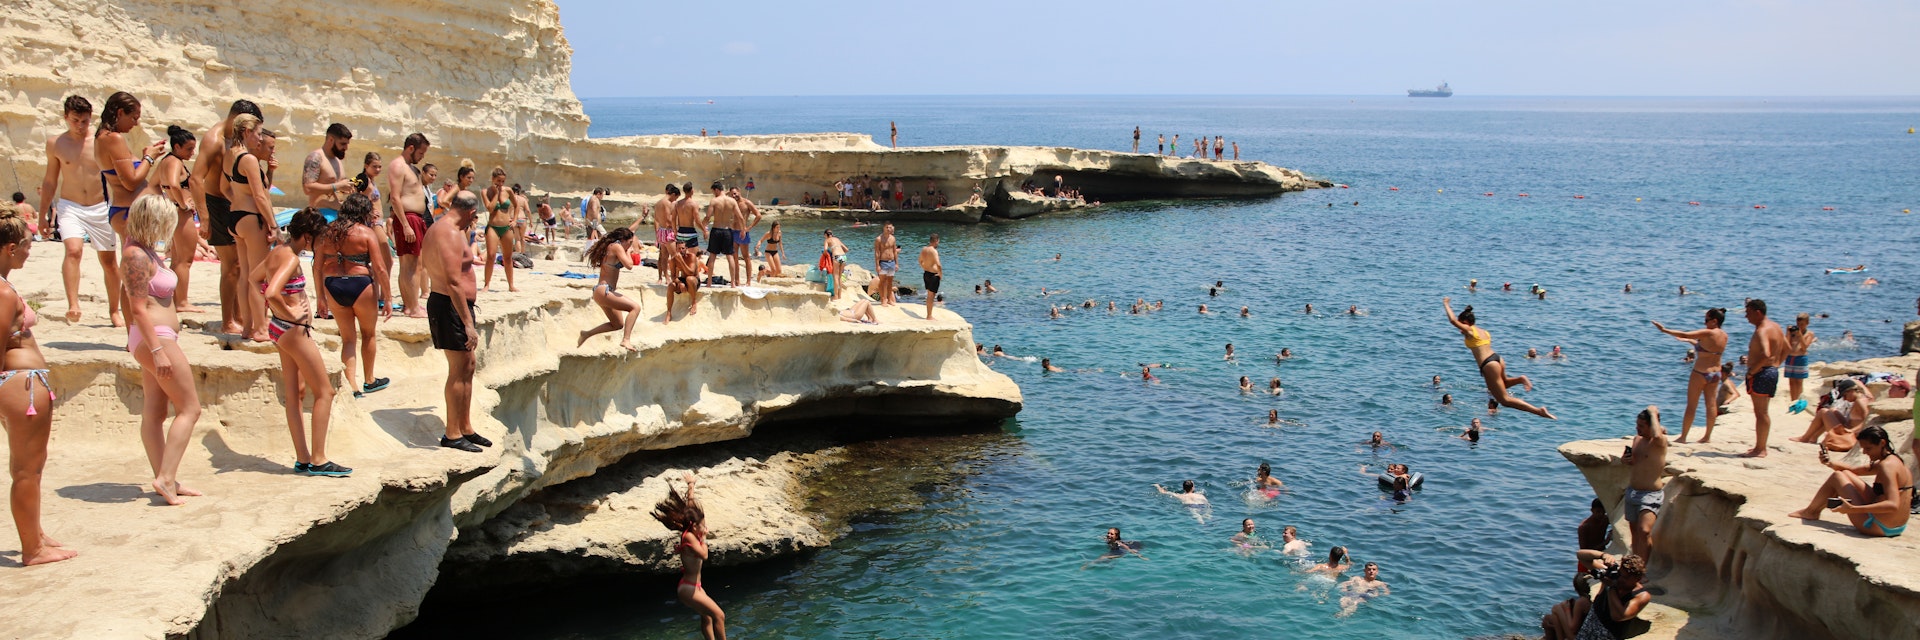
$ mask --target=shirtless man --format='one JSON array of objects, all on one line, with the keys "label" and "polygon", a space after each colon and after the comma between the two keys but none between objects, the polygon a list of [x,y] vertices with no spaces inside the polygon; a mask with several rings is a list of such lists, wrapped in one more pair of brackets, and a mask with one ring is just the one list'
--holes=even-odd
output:
[{"label": "shirtless man", "polygon": [[681,199],[674,203],[675,229],[675,238],[682,247],[695,249],[699,248],[701,239],[705,236],[707,225],[705,215],[694,201],[693,183],[687,182],[680,185]]},{"label": "shirtless man", "polygon": [[506,182],[507,174],[503,168],[495,167],[491,173],[491,183],[482,193],[487,220],[483,235],[486,247],[483,257],[485,261],[483,285],[490,289],[496,255],[500,257],[510,293],[519,291],[514,283],[514,264],[515,232],[514,217],[517,211]]},{"label": "shirtless man", "polygon": [[1354,577],[1342,584],[1341,611],[1335,616],[1340,617],[1350,616],[1363,603],[1375,597],[1390,595],[1390,589],[1388,584],[1378,579],[1379,569],[1376,563],[1369,562],[1364,565],[1363,575]]},{"label": "shirtless man", "polygon": [[698,291],[703,279],[695,248],[676,243],[667,246],[662,267],[669,272],[672,281],[667,285],[667,304],[662,320],[663,325],[671,322],[673,302],[675,293],[685,293],[689,299],[685,318],[697,314]]},{"label": "shirtless man", "polygon": [[95,154],[92,131],[93,107],[85,98],[73,94],[63,104],[64,131],[46,141],[47,169],[38,192],[40,210],[47,212],[47,221],[59,229],[65,251],[62,266],[62,275],[68,306],[65,316],[70,323],[79,321],[82,316],[79,305],[80,262],[83,244],[91,244],[103,269],[111,323],[116,327],[124,325],[120,310],[121,289],[116,252],[119,241],[109,222],[109,205]]},{"label": "shirtless man", "polygon": [[927,310],[925,318],[929,320],[934,320],[934,308],[938,295],[943,272],[943,268],[937,248],[940,240],[939,235],[935,233],[930,236],[928,245],[922,248],[918,258],[919,264],[923,271],[923,284]]},{"label": "shirtless man", "polygon": [[739,209],[740,224],[735,233],[735,254],[744,264],[743,272],[746,284],[751,284],[754,272],[751,256],[753,244],[752,233],[763,217],[755,205],[736,188],[729,190],[729,194]]},{"label": "shirtless man", "polygon": [[430,148],[430,142],[424,134],[415,132],[404,140],[402,153],[390,162],[385,172],[388,184],[387,195],[391,200],[393,239],[398,256],[398,287],[407,317],[422,318],[428,316],[420,303],[422,281],[418,269],[426,230],[427,202],[427,186],[418,165]]},{"label": "shirtless man", "polygon": [[[669,263],[672,258],[670,251],[678,244],[675,234],[678,225],[676,204],[681,195],[681,190],[677,185],[670,183],[665,186],[664,194],[653,206],[653,223],[656,247],[659,253],[656,264],[659,281],[665,283],[669,278]],[[635,226],[636,231],[640,221],[636,219]]]},{"label": "shirtless man", "polygon": [[1623,498],[1625,516],[1631,535],[1631,549],[1634,554],[1646,558],[1650,557],[1651,531],[1663,499],[1665,460],[1668,450],[1667,435],[1659,420],[1659,411],[1656,406],[1650,405],[1637,415],[1635,436],[1621,459],[1629,466],[1630,479]]},{"label": "shirtless man", "polygon": [[729,268],[728,286],[737,286],[740,282],[740,266],[737,254],[745,247],[735,247],[736,231],[742,227],[740,206],[734,199],[726,194],[722,184],[717,181],[710,185],[712,199],[707,208],[709,253],[705,268],[710,272],[714,271],[715,262],[720,255],[726,255]]},{"label": "shirtless man", "polygon": [[846,257],[849,251],[843,242],[829,230],[824,230],[823,252],[830,254],[832,258],[831,275],[833,282],[831,289],[832,299],[838,300],[843,288],[846,263]]},{"label": "shirtless man", "polygon": [[1755,414],[1756,441],[1754,447],[1744,455],[1748,457],[1766,457],[1767,443],[1771,422],[1768,405],[1778,386],[1779,367],[1788,351],[1788,341],[1782,328],[1766,317],[1766,304],[1760,298],[1746,301],[1745,312],[1748,321],[1756,328],[1750,341],[1748,356],[1747,391],[1752,402]]},{"label": "shirtless man", "polygon": [[1204,495],[1196,490],[1193,480],[1184,480],[1181,492],[1176,493],[1168,490],[1158,483],[1153,485],[1161,494],[1171,496],[1178,500],[1187,507],[1193,517],[1201,524],[1205,524],[1208,518],[1210,510],[1210,503]]},{"label": "shirtless man", "polygon": [[520,183],[514,183],[511,188],[513,209],[514,243],[516,253],[527,253],[527,232],[532,216],[532,211],[525,191]]},{"label": "shirtless man", "polygon": [[433,344],[447,359],[449,371],[444,393],[448,412],[445,423],[445,433],[438,443],[442,447],[477,453],[492,443],[474,432],[470,417],[478,332],[475,322],[476,283],[474,278],[472,246],[467,240],[478,217],[479,199],[469,191],[461,190],[449,200],[449,213],[427,230],[421,250],[432,289],[426,304]]},{"label": "shirtless man", "polygon": [[588,240],[594,240],[604,235],[605,231],[602,221],[602,200],[603,190],[595,187],[588,199],[583,201],[582,208],[583,222],[587,228]]},{"label": "shirtless man", "polygon": [[897,302],[894,283],[897,272],[899,248],[894,235],[894,228],[891,222],[886,222],[881,233],[874,242],[875,270],[876,277],[873,285],[877,292],[876,299],[884,306],[892,306]]},{"label": "shirtless man", "polygon": [[1799,313],[1794,325],[1788,328],[1788,348],[1782,372],[1789,382],[1790,403],[1801,399],[1805,381],[1809,376],[1807,352],[1817,336],[1809,329],[1810,316],[1806,313]]},{"label": "shirtless man", "polygon": [[208,216],[203,222],[208,228],[208,244],[214,249],[220,265],[219,292],[222,325],[220,333],[237,334],[243,332],[241,303],[245,299],[239,287],[244,286],[240,271],[240,258],[233,236],[235,222],[231,215],[231,204],[227,196],[230,167],[222,166],[223,150],[227,148],[226,136],[231,129],[235,117],[244,114],[261,117],[261,110],[252,102],[244,99],[233,102],[225,119],[201,133],[199,149],[206,150],[197,155],[192,170],[191,188],[197,191],[192,195],[203,203],[202,209]]},{"label": "shirtless man", "polygon": [[346,154],[352,138],[352,132],[345,126],[339,123],[331,123],[327,129],[321,147],[310,152],[303,164],[302,182],[303,190],[308,199],[308,206],[316,208],[330,223],[338,217],[340,206],[345,196],[355,192],[355,183],[345,176],[342,161]]}]

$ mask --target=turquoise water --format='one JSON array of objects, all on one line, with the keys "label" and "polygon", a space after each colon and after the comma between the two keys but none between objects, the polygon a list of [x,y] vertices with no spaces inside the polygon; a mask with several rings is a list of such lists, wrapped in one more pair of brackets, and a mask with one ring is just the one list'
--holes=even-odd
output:
[{"label": "turquoise water", "polygon": [[[1919,100],[1200,98],[924,98],[918,99],[729,99],[712,106],[667,100],[586,100],[595,136],[716,129],[732,133],[850,130],[883,134],[893,118],[909,144],[1010,143],[1122,148],[1131,129],[1228,136],[1254,157],[1353,186],[1264,200],[1129,204],[1008,224],[903,226],[902,245],[917,247],[930,232],[942,234],[951,308],[974,321],[976,340],[1021,356],[1047,356],[1070,373],[1043,373],[1030,361],[993,361],[1023,387],[1027,408],[999,434],[977,437],[981,453],[964,479],[928,488],[926,509],[862,521],[835,547],[798,560],[709,572],[706,585],[742,637],[1124,637],[1447,638],[1536,630],[1539,614],[1564,595],[1573,531],[1592,492],[1553,448],[1569,440],[1626,435],[1639,408],[1657,402],[1678,417],[1685,381],[1684,349],[1646,321],[1696,328],[1701,310],[1764,297],[1780,316],[1821,312],[1816,360],[1892,354],[1917,293],[1914,219],[1899,210],[1918,207]],[[693,618],[672,601],[671,579],[649,579],[549,593],[504,628],[529,638],[667,638],[694,634]],[[1276,541],[1282,524],[1296,525],[1319,559],[1335,544],[1379,565],[1394,592],[1343,618],[1328,585],[1303,578],[1290,558],[1233,554],[1227,540],[1246,516]],[[1558,423],[1503,409],[1477,446],[1440,431],[1485,414],[1483,388],[1468,354],[1439,311],[1444,295],[1473,306],[1511,368],[1539,385],[1523,396],[1560,414]],[[1410,504],[1391,506],[1358,467],[1403,461],[1430,478]],[[1201,525],[1149,485],[1192,479],[1214,500],[1214,521]],[[1272,505],[1248,505],[1237,487],[1265,460],[1291,490]],[[1108,525],[1147,543],[1146,555],[1087,568]],[[1283,377],[1284,396],[1240,395],[1234,382]],[[1122,376],[1141,362],[1173,363],[1157,385]],[[1091,299],[1102,307],[1048,320],[1047,303]],[[1880,286],[1820,270],[1867,262]],[[1166,310],[1137,317],[1124,312],[1132,299],[1165,300]],[[1375,429],[1400,446],[1377,453],[1358,444]],[[796,254],[822,225],[790,224]],[[1526,348],[1568,351],[1567,361],[1525,360]],[[867,246],[873,230],[836,227],[852,247]],[[975,297],[971,285],[991,278],[1003,293]],[[1263,428],[1267,410],[1277,408],[1289,427]],[[1544,302],[1519,293],[1536,282],[1550,290]],[[1271,357],[1284,346],[1296,357],[1276,367]],[[1439,407],[1440,393],[1452,393],[1463,406]],[[1039,288],[1071,290],[1064,297],[1040,298]],[[1854,346],[1833,341],[1846,329],[1858,336]],[[1227,342],[1241,355],[1236,363],[1221,360]],[[1205,288],[1218,279],[1227,285],[1216,299]],[[1750,327],[1728,326],[1741,345]]]}]

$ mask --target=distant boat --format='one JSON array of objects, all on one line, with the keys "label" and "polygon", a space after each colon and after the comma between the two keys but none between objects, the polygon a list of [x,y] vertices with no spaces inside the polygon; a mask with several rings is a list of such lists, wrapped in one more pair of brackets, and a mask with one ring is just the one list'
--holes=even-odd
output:
[{"label": "distant boat", "polygon": [[1444,82],[1435,88],[1430,90],[1422,89],[1409,89],[1407,92],[1409,97],[1431,97],[1438,98],[1451,97],[1453,93],[1448,84]]}]

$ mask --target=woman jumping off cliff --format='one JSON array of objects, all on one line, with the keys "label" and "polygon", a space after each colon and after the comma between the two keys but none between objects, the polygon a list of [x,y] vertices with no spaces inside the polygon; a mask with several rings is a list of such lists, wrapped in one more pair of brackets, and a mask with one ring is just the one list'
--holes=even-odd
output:
[{"label": "woman jumping off cliff", "polygon": [[1451,307],[1450,298],[1442,298],[1449,322],[1465,337],[1465,346],[1470,350],[1485,380],[1488,392],[1498,404],[1532,413],[1550,419],[1557,419],[1544,407],[1535,407],[1512,395],[1509,391],[1510,385],[1519,384],[1531,391],[1532,384],[1525,376],[1506,377],[1503,359],[1492,349],[1490,335],[1485,330],[1474,326],[1475,318],[1471,305],[1456,316]]},{"label": "woman jumping off cliff", "polygon": [[725,640],[725,614],[701,587],[701,570],[709,555],[704,513],[694,497],[695,476],[690,472],[682,475],[687,487],[684,495],[677,492],[669,485],[669,493],[651,512],[651,516],[670,529],[679,532],[679,541],[675,548],[683,563],[683,575],[677,586],[677,596],[681,602],[701,615],[703,637],[707,640]]},{"label": "woman jumping off cliff", "polygon": [[620,272],[635,266],[628,244],[635,236],[631,228],[617,227],[598,240],[588,251],[587,261],[599,268],[599,280],[592,290],[592,298],[607,317],[607,322],[582,331],[579,337],[579,346],[592,336],[625,328],[620,346],[629,351],[638,351],[631,343],[632,332],[639,317],[641,304],[638,298],[630,298],[618,293]]}]

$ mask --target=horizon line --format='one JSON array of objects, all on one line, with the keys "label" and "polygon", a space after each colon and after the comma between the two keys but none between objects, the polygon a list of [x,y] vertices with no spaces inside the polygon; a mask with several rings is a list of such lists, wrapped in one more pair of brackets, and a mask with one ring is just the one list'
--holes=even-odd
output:
[{"label": "horizon line", "polygon": [[[1402,94],[1179,94],[1121,94],[1117,93],[1007,94],[949,94],[927,93],[923,94],[763,94],[741,95],[647,95],[613,96],[575,96],[580,100],[631,99],[677,99],[700,100],[752,98],[912,98],[1062,97],[1175,98],[1211,97],[1220,98],[1301,97],[1352,98],[1412,98]],[[1450,98],[1569,98],[1596,99],[1633,98],[1694,99],[1920,99],[1920,94],[1865,94],[1843,95],[1809,94],[1759,95],[1717,94],[1688,95],[1632,94],[1456,94]]]}]

